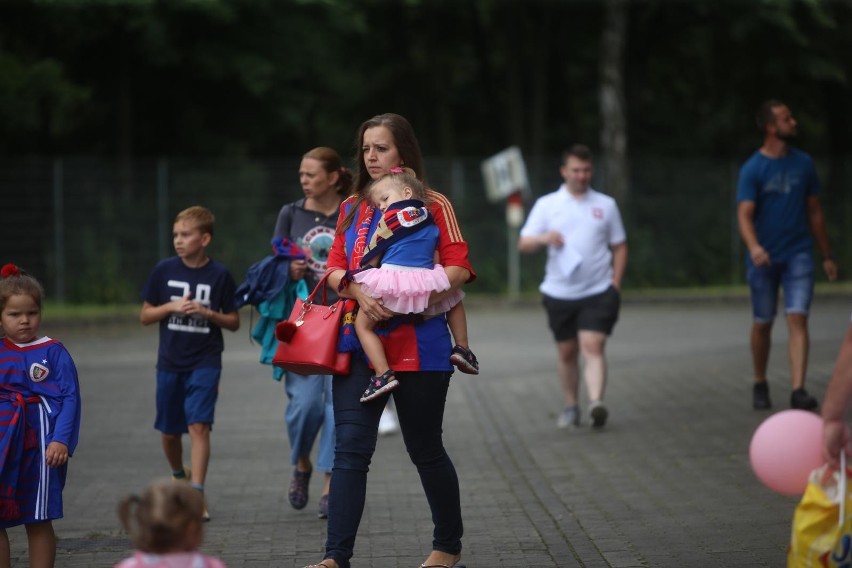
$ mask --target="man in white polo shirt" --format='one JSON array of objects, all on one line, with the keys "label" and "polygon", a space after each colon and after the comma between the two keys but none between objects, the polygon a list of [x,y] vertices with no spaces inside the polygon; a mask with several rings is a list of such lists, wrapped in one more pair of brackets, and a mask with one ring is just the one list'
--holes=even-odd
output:
[{"label": "man in white polo shirt", "polygon": [[555,192],[539,197],[520,232],[519,251],[530,254],[546,246],[548,255],[544,279],[540,286],[550,327],[557,345],[559,378],[564,392],[564,406],[556,424],[561,428],[574,428],[580,425],[579,392],[579,354],[583,356],[585,381],[590,401],[589,414],[593,428],[601,428],[606,422],[609,413],[603,402],[606,380],[605,344],[617,321],[620,305],[620,289],[628,258],[626,235],[618,208],[613,198],[590,188],[593,169],[591,152],[585,145],[574,145],[563,153],[560,172],[564,182]]}]

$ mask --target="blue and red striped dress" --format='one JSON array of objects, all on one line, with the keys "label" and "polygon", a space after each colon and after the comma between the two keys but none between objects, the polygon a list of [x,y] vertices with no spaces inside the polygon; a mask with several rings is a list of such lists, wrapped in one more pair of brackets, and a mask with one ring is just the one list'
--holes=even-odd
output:
[{"label": "blue and red striped dress", "polygon": [[43,337],[26,344],[15,344],[4,337],[0,342],[0,528],[45,521],[63,517],[62,497],[67,471],[67,463],[57,468],[49,468],[44,455],[50,442],[61,442],[67,446],[69,457],[73,454],[79,438],[81,403],[77,370],[71,356],[62,344],[48,337]]}]

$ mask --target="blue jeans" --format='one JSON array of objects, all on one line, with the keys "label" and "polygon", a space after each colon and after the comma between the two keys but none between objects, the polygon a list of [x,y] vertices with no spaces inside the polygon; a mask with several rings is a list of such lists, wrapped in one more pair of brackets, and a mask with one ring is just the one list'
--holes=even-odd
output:
[{"label": "blue jeans", "polygon": [[287,372],[283,381],[288,404],[284,414],[291,448],[291,463],[295,465],[299,456],[310,455],[318,432],[322,429],[318,452],[316,468],[322,472],[330,472],[333,466],[334,444],[334,417],[332,403],[330,375],[303,375]]},{"label": "blue jeans", "polygon": [[[463,530],[458,477],[454,466],[443,445],[442,436],[443,415],[451,373],[442,371],[397,372],[400,385],[392,392],[405,445],[411,460],[417,468],[434,523],[432,549],[454,554],[460,553]],[[358,401],[373,374],[361,358],[353,357],[351,375],[333,377],[333,394],[337,442],[329,500],[329,514],[325,558],[333,558],[341,568],[349,568],[357,533],[365,504],[368,470],[376,445],[378,423],[387,399],[383,397],[364,405]]]},{"label": "blue jeans", "polygon": [[770,266],[755,267],[750,261],[747,266],[747,279],[750,287],[754,321],[760,323],[769,323],[773,321],[777,310],[779,286],[783,288],[785,308],[785,313],[808,314],[813,295],[814,285],[814,270],[812,254],[806,252],[796,254],[783,262],[773,262]]}]

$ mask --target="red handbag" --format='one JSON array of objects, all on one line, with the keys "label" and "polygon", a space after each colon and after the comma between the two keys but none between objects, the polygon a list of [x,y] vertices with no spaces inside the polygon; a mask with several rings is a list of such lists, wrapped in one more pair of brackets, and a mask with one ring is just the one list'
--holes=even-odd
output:
[{"label": "red handbag", "polygon": [[[337,352],[338,340],[343,312],[344,299],[340,299],[331,305],[327,305],[326,274],[305,300],[297,298],[288,320],[277,323],[275,333],[279,343],[271,364],[292,372],[304,375],[320,374],[325,375],[331,374],[342,375],[350,373],[351,352]],[[322,303],[314,303],[318,291],[322,290]]]}]

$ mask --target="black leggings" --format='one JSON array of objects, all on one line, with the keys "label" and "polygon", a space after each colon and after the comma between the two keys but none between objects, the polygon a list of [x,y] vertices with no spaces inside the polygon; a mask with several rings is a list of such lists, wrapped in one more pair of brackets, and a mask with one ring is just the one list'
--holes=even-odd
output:
[{"label": "black leggings", "polygon": [[[451,373],[443,371],[397,372],[400,385],[392,392],[406,449],[419,474],[435,525],[433,533],[433,549],[452,554],[460,554],[463,529],[458,478],[454,466],[443,445],[442,422]],[[365,404],[358,401],[373,373],[360,358],[354,358],[349,376],[334,376],[332,385],[336,436],[335,458],[329,498],[329,515],[325,558],[333,558],[341,568],[348,568],[365,503],[368,470],[376,445],[378,423],[387,399],[383,397]]]}]

